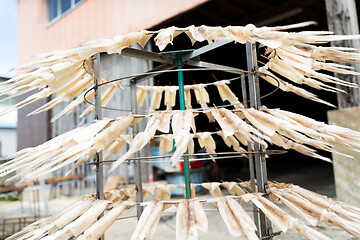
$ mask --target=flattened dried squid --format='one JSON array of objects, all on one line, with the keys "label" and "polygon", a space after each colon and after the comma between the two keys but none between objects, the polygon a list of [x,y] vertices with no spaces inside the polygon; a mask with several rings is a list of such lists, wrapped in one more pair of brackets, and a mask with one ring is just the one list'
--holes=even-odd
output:
[{"label": "flattened dried squid", "polygon": [[202,205],[197,199],[187,199],[185,200],[181,200],[178,205],[178,209],[176,215],[176,239],[179,240],[198,239],[198,235],[197,231],[200,230],[207,233],[208,227],[208,223],[206,215]]},{"label": "flattened dried squid", "polygon": [[20,171],[15,176],[7,180],[8,181],[15,178],[21,178],[22,180],[31,179],[53,172],[76,161],[77,163],[72,170],[77,166],[81,164],[93,156],[98,151],[103,150],[113,142],[132,123],[134,117],[128,116],[124,117],[121,117],[111,122],[108,120],[101,120],[91,125],[86,125],[59,136],[43,144],[33,148],[29,148],[17,154],[14,159],[1,165],[0,166],[1,175],[4,176],[16,170]]}]

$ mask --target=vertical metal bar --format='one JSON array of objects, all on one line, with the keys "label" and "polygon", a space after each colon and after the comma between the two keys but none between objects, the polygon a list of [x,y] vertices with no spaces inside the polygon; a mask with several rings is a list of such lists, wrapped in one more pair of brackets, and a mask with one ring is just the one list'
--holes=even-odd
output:
[{"label": "vertical metal bar", "polygon": [[[143,200],[142,178],[141,169],[141,161],[134,161],[135,184],[136,186],[136,201],[138,202],[142,202]],[[138,113],[136,97],[136,81],[131,79],[130,84],[131,105],[131,113],[136,114]],[[137,218],[139,219],[142,213],[143,209],[143,207],[139,205],[137,205]],[[132,128],[133,138],[139,132],[138,125],[134,125]],[[140,154],[137,152],[134,157],[140,157]]]},{"label": "vertical metal bar", "polygon": [[[247,87],[246,83],[245,74],[242,73],[241,76],[241,86],[242,90],[243,104],[245,108],[248,108],[248,102],[247,91]],[[249,154],[248,156],[249,160],[249,167],[250,173],[251,185],[252,189],[255,189],[255,174],[253,154]],[[251,152],[252,150],[251,146],[248,146],[248,151]]]},{"label": "vertical metal bar", "polygon": [[36,219],[37,215],[36,202],[36,192],[35,194],[36,189],[34,187],[33,192],[33,201],[34,207],[33,205],[34,212],[34,216]]},{"label": "vertical metal bar", "polygon": [[36,200],[37,206],[37,215],[40,219],[41,214],[40,199],[40,187],[39,182],[37,182],[38,186],[37,187],[36,194],[37,202]]},{"label": "vertical metal bar", "polygon": [[[253,154],[248,154],[249,167],[251,184],[251,188],[254,189],[255,189],[255,173],[254,162],[254,158]],[[241,73],[241,86],[242,90],[243,104],[245,108],[248,108],[249,102],[248,104],[247,89],[245,74],[243,73]],[[253,204],[254,222],[255,222],[258,227],[259,225],[259,208],[255,207],[257,206]],[[252,148],[249,144],[248,146],[248,151],[251,152],[252,150]]]},{"label": "vertical metal bar", "polygon": [[[249,83],[249,89],[250,103],[250,107],[257,109],[259,108],[261,104],[260,100],[259,81],[258,77],[254,74],[250,74],[248,75]],[[257,63],[256,49],[256,45],[248,42],[247,41],[246,46],[247,61],[248,71],[256,72],[258,68]]]},{"label": "vertical metal bar", "polygon": [[3,219],[3,229],[2,233],[3,231],[3,236],[5,236],[5,229],[6,223],[6,219]]},{"label": "vertical metal bar", "polygon": [[[98,89],[98,85],[100,82],[100,54],[98,53],[94,55],[93,63],[94,71],[94,83],[95,89],[94,87],[95,108],[95,120],[99,120],[102,119],[101,102],[101,92],[99,88]],[[102,153],[101,151],[95,154],[95,161],[97,162],[96,167],[96,181],[97,197],[98,199],[102,199],[104,198],[103,193],[103,164],[98,162],[102,162]]]},{"label": "vertical metal bar", "polygon": [[243,73],[240,74],[241,78],[241,84],[242,92],[243,104],[246,109],[248,106],[247,90],[246,81],[245,74]]},{"label": "vertical metal bar", "polygon": [[[257,109],[260,109],[261,105],[260,98],[260,94],[259,81],[258,77],[256,73],[258,67],[257,65],[256,44],[252,44],[247,41],[246,46],[247,62],[248,70],[253,72],[254,74],[248,74],[249,85],[249,89],[250,107]],[[269,189],[267,184],[268,178],[267,180],[266,161],[264,151],[259,143],[255,143],[253,147],[255,152],[262,152],[254,154],[253,153],[255,165],[254,163],[255,169],[256,183],[257,191],[267,194]],[[257,216],[258,221],[256,222],[258,230],[259,237],[263,237],[270,236],[271,232],[271,223],[262,212],[258,210],[253,213]],[[255,182],[252,182],[252,186],[253,192],[255,189]],[[269,237],[264,239],[271,239]]]},{"label": "vertical metal bar", "polygon": [[[94,79],[94,88],[95,110],[95,120],[99,120],[102,119],[101,98],[101,92],[99,87],[97,85],[101,83],[100,72],[100,54],[98,53],[96,54],[95,54],[93,59]],[[103,156],[102,151],[96,153],[94,159],[96,163],[96,188],[97,194],[96,192],[97,199],[104,199],[103,184],[104,179],[103,176]],[[103,212],[98,218],[99,219],[103,216]],[[100,237],[103,240],[104,236]]]},{"label": "vertical metal bar", "polygon": [[[191,186],[190,171],[190,167],[189,158],[187,157],[183,157],[184,161],[184,167],[185,187],[185,193],[186,199],[190,199],[191,197]],[[179,70],[178,75],[179,94],[180,110],[186,110],[185,106],[184,87],[184,81],[183,72]],[[182,69],[183,67],[183,63],[180,57],[179,59],[176,59],[176,65],[178,69]]]},{"label": "vertical metal bar", "polygon": [[[36,212],[35,197],[35,189],[32,191],[33,197],[32,201],[33,200],[32,204],[33,202],[33,207],[32,205],[34,212],[34,218],[36,218]],[[31,208],[30,204],[32,203],[29,203],[30,208],[31,210]],[[29,195],[31,194],[30,192]]]},{"label": "vertical metal bar", "polygon": [[46,187],[45,181],[43,175],[39,180],[39,184],[40,184],[43,197],[45,208],[45,212],[46,216],[50,217],[50,211],[48,195],[46,191],[47,190]]},{"label": "vertical metal bar", "polygon": [[[256,173],[254,163],[254,155],[252,154],[248,154],[249,166],[250,175],[251,183],[251,189],[256,192]],[[254,222],[256,223],[257,229],[260,229],[260,217],[259,219],[260,214],[260,210],[253,203]],[[247,96],[247,91],[246,82],[241,79],[242,83],[243,93],[244,105],[247,109],[249,106],[249,104]],[[251,56],[247,55],[248,67],[248,69],[253,72],[253,68],[248,66],[252,66],[254,65],[252,64],[257,64],[252,61],[252,54]],[[253,146],[249,144],[248,147],[248,152],[252,152],[254,148]],[[248,74],[248,78],[252,77]],[[249,84],[250,86],[250,82],[249,80]],[[248,62],[251,61],[250,63]]]}]

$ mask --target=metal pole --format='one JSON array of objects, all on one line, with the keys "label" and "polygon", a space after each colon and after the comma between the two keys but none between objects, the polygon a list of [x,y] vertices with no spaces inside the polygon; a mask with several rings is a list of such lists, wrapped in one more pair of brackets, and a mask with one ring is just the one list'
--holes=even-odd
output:
[{"label": "metal pole", "polygon": [[[254,189],[255,189],[255,176],[254,159],[254,155],[250,153],[248,155],[249,167],[251,183],[251,188]],[[245,74],[242,73],[241,76],[241,86],[242,90],[243,104],[245,108],[248,108],[249,103],[248,105],[247,88]],[[259,208],[257,208],[255,204],[253,204],[254,220],[258,227],[259,225]],[[249,143],[248,147],[248,151],[251,152],[252,150],[252,148]]]},{"label": "metal pole", "polygon": [[50,217],[50,211],[48,195],[45,182],[44,178],[43,176],[39,178],[39,185],[40,185],[43,198],[45,207],[45,212],[46,216]]},{"label": "metal pole", "polygon": [[[141,169],[141,161],[134,161],[135,184],[136,186],[136,201],[138,202],[142,202],[143,200],[142,178]],[[136,81],[131,79],[130,84],[131,105],[131,113],[133,114],[137,114],[138,110],[137,111],[136,90]],[[133,139],[138,132],[139,132],[138,125],[135,124],[132,128]],[[139,205],[137,205],[137,218],[139,219],[142,213],[143,209],[143,207]],[[139,152],[135,153],[135,157],[140,157],[140,156]]]},{"label": "metal pole", "polygon": [[40,203],[40,187],[39,182],[37,182],[38,184],[36,192],[36,197],[37,201],[36,199],[37,207],[37,215],[40,219],[41,214]]},{"label": "metal pole", "polygon": [[[100,53],[96,53],[93,58],[94,80],[94,88],[95,110],[95,120],[99,120],[102,119],[101,104],[101,92],[99,88],[98,87],[98,83],[99,85],[101,81],[100,74]],[[97,199],[104,199],[103,184],[103,156],[102,151],[95,153],[94,159],[96,163],[96,186],[97,194],[96,192]],[[98,218],[99,219],[103,216],[103,212]],[[104,240],[104,235],[100,239]]]},{"label": "metal pole", "polygon": [[33,202],[34,206],[33,204],[34,214],[34,218],[37,219],[37,215],[36,202],[36,191],[35,193],[36,189],[34,187],[33,192]]},{"label": "metal pole", "polygon": [[[185,187],[186,199],[190,199],[191,197],[191,188],[190,171],[190,167],[189,158],[187,157],[183,157],[184,161],[184,167]],[[186,110],[185,106],[184,87],[184,81],[183,72],[179,70],[178,75],[179,94],[180,106],[180,110]],[[180,57],[176,61],[176,65],[178,69],[182,69],[183,67],[183,63]]]},{"label": "metal pole", "polygon": [[[259,80],[256,72],[258,67],[257,65],[256,44],[252,44],[247,41],[246,46],[247,62],[248,70],[254,72],[254,74],[248,74],[249,87],[249,91],[250,107],[257,109],[261,108],[260,95]],[[253,147],[255,152],[259,151],[263,152],[261,153],[252,154],[255,163],[253,167],[255,166],[253,173],[255,172],[256,179],[256,183],[252,180],[252,188],[255,192],[255,183],[258,191],[269,195],[268,181],[267,176],[265,153],[264,150],[259,143],[255,143]],[[263,237],[270,236],[272,231],[270,222],[262,212],[258,210],[254,212],[254,216],[257,221],[256,222],[259,237]],[[264,239],[271,239],[271,237],[267,237],[269,238]]]}]

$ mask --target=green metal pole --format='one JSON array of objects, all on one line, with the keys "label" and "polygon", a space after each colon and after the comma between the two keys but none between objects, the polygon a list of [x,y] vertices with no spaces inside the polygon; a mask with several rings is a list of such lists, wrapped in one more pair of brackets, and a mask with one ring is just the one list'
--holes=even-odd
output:
[{"label": "green metal pole", "polygon": [[[185,185],[186,199],[190,199],[191,197],[190,171],[190,167],[189,158],[187,157],[183,157],[184,161],[184,167]],[[183,72],[179,70],[178,75],[179,94],[180,106],[180,110],[186,110],[185,106],[184,87],[184,81]],[[183,63],[180,57],[176,61],[176,65],[178,69],[182,69],[183,67]]]}]

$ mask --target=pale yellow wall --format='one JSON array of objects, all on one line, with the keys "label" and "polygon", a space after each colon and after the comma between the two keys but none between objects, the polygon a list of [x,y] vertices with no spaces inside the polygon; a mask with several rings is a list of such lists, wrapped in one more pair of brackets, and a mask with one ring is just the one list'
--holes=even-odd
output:
[{"label": "pale yellow wall", "polygon": [[29,61],[31,56],[45,52],[73,48],[85,41],[104,37],[108,37],[133,31],[149,28],[169,18],[198,5],[208,0],[86,0],[58,21],[50,26],[47,26],[47,0],[18,0],[18,58],[19,64],[23,64]]}]

